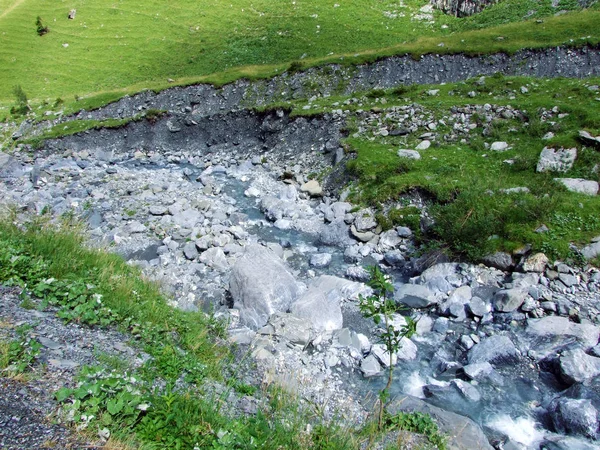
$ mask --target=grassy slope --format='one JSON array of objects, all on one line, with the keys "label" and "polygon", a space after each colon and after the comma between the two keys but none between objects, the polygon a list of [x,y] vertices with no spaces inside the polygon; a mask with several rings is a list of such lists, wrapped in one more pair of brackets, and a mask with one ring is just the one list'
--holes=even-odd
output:
[{"label": "grassy slope", "polygon": [[[93,104],[97,105],[127,93],[147,88],[165,88],[170,77],[177,83],[204,81],[222,83],[244,76],[268,76],[285,69],[290,62],[302,58],[307,65],[340,60],[340,55],[348,62],[358,62],[384,55],[409,52],[466,52],[513,51],[523,47],[550,46],[568,42],[571,37],[583,37],[591,42],[600,42],[597,25],[600,20],[600,11],[590,11],[552,18],[541,24],[533,22],[516,26],[502,24],[522,20],[532,9],[537,12],[529,18],[555,13],[548,0],[508,0],[473,19],[461,20],[436,13],[435,24],[411,20],[411,13],[427,2],[420,0],[407,0],[404,8],[398,8],[398,2],[366,0],[359,5],[349,2],[334,3],[314,1],[231,0],[225,3],[215,0],[199,2],[183,0],[174,4],[152,0],[144,2],[74,1],[68,4],[25,0],[0,19],[0,105],[7,106],[12,102],[12,87],[19,83],[32,100],[53,102],[59,96],[75,109],[74,96],[98,95]],[[39,15],[51,31],[43,37],[36,36],[34,22]],[[17,2],[1,0],[0,15]],[[576,1],[562,0],[560,8],[575,8]],[[75,20],[67,20],[67,13],[72,7],[78,11]],[[490,26],[501,26],[497,29],[474,30]]]}]

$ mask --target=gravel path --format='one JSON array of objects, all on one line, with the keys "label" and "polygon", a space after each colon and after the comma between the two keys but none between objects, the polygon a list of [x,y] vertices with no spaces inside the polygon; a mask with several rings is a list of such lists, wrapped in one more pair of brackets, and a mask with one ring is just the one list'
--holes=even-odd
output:
[{"label": "gravel path", "polygon": [[62,387],[75,385],[75,375],[81,366],[99,363],[99,355],[117,356],[133,365],[140,363],[136,351],[127,345],[125,336],[115,331],[90,328],[73,323],[65,324],[50,311],[29,310],[22,308],[18,289],[0,287],[0,340],[10,340],[16,337],[15,327],[25,324],[32,325],[30,335],[43,344],[31,373],[26,376],[8,377],[0,377],[0,449],[41,449],[52,448],[75,449],[95,449],[104,448],[103,444],[87,436],[83,436],[60,424],[55,415],[58,405],[53,396],[54,392]]}]

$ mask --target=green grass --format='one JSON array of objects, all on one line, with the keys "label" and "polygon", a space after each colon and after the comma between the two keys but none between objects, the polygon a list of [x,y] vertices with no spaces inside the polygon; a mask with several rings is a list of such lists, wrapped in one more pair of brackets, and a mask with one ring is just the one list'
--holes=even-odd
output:
[{"label": "green grass", "polygon": [[[584,245],[600,233],[600,198],[569,192],[553,180],[558,176],[600,181],[600,152],[583,144],[576,136],[581,128],[596,134],[600,133],[600,120],[597,114],[599,102],[587,86],[600,83],[598,78],[584,81],[563,79],[537,80],[531,78],[494,76],[487,77],[484,86],[474,80],[434,87],[441,90],[436,97],[426,93],[435,86],[415,86],[362,96],[360,104],[349,105],[348,109],[368,109],[376,106],[385,113],[385,108],[417,102],[436,120],[451,115],[450,109],[464,105],[482,104],[511,105],[525,114],[525,119],[501,119],[492,123],[488,136],[482,136],[482,126],[471,132],[466,143],[440,141],[421,153],[422,158],[416,161],[398,158],[397,148],[414,148],[425,128],[407,137],[371,137],[368,131],[366,136],[348,138],[345,142],[348,151],[355,153],[355,158],[348,163],[348,169],[356,178],[354,201],[378,208],[382,225],[402,224],[417,227],[418,221],[404,202],[404,195],[419,190],[428,201],[430,211],[437,224],[422,238],[436,241],[454,254],[476,260],[488,253],[497,250],[511,251],[530,243],[535,250],[546,252],[551,258],[569,258],[581,263],[569,244]],[[578,157],[572,169],[566,174],[536,173],[537,161],[543,146],[578,148]],[[313,113],[321,113],[334,108],[331,103],[344,101],[341,97],[319,100]],[[540,121],[540,111],[554,108],[568,115],[560,120],[556,115],[548,122]],[[484,146],[495,141],[506,141],[513,147],[505,152],[493,152]],[[527,187],[530,193],[503,193],[504,188]],[[450,126],[438,125],[437,133],[441,136],[451,132]],[[547,142],[540,138],[549,130],[556,136]],[[534,232],[542,223],[551,229],[546,233]],[[294,114],[301,114],[303,102],[297,102]],[[520,94],[520,87],[528,85],[528,94]],[[479,93],[474,99],[466,94],[472,91]],[[386,97],[385,107],[376,98]],[[474,116],[471,123],[481,119]],[[351,124],[350,136],[355,132]]]},{"label": "green grass", "polygon": [[[406,0],[406,8],[398,8],[397,3],[368,0],[357,4],[339,1],[339,8],[325,2],[302,0],[284,5],[272,0],[232,0],[225,3],[214,0],[203,2],[181,1],[176,4],[160,2],[112,2],[101,0],[91,3],[78,0],[68,6],[36,0],[25,0],[0,18],[0,107],[0,117],[7,114],[12,102],[12,88],[19,83],[35,107],[46,101],[45,111],[59,97],[65,100],[65,111],[95,107],[142,89],[162,89],[177,84],[189,84],[202,81],[219,85],[241,78],[268,77],[285,70],[295,61],[306,67],[330,62],[359,63],[394,54],[453,53],[459,52],[484,53],[499,51],[513,52],[521,48],[548,47],[566,43],[580,44],[600,42],[597,25],[600,15],[596,9],[544,19],[544,23],[524,22],[523,10],[509,5],[537,3],[509,0],[474,18],[458,19],[435,12],[435,24],[411,20],[411,15],[426,1]],[[35,31],[35,19],[40,15],[51,31],[40,38]],[[538,5],[536,18],[551,13],[550,0],[544,0]],[[76,20],[67,20],[67,12],[72,7],[77,9]],[[565,7],[577,9],[573,1],[563,1]],[[405,17],[395,17],[386,13],[404,13]],[[13,2],[4,2],[4,11]]]}]

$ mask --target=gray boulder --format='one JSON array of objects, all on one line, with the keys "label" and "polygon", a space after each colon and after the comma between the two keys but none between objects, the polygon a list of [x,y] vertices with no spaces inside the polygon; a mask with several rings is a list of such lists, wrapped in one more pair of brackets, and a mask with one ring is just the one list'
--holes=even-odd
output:
[{"label": "gray boulder", "polygon": [[581,254],[587,259],[590,260],[598,256],[600,256],[600,241],[592,243],[586,246],[581,250]]},{"label": "gray boulder", "polygon": [[200,254],[199,260],[210,267],[219,270],[223,271],[229,269],[229,263],[224,252],[222,248],[218,247],[214,247],[207,250]]},{"label": "gray boulder", "polygon": [[588,180],[577,178],[555,178],[555,182],[556,180],[565,186],[567,190],[574,192],[592,196],[596,196],[599,190],[599,185],[597,181]]},{"label": "gray boulder", "polygon": [[309,262],[310,266],[318,268],[323,268],[329,266],[332,260],[332,255],[328,253],[318,253],[320,254],[315,254],[311,256]]},{"label": "gray boulder", "polygon": [[503,252],[498,252],[488,255],[483,258],[483,263],[490,267],[496,268],[500,270],[507,271],[511,269],[513,265],[513,261],[511,256],[507,253]]},{"label": "gray boulder", "polygon": [[323,226],[319,235],[319,240],[322,244],[343,247],[352,243],[349,232],[349,228],[343,219],[337,219],[329,224]]},{"label": "gray boulder", "polygon": [[527,292],[523,289],[517,288],[511,289],[506,289],[498,291],[494,296],[493,302],[495,311],[506,312],[511,312],[515,310],[521,306],[525,300],[527,296]]},{"label": "gray boulder", "polygon": [[361,361],[360,365],[360,369],[363,374],[363,376],[367,378],[380,375],[382,373],[382,369],[377,358],[372,354],[370,354]]},{"label": "gray boulder", "polygon": [[556,172],[566,172],[571,169],[577,157],[577,148],[566,149],[562,148],[556,149],[544,147],[540,155],[537,166],[536,171],[541,172],[551,171]]},{"label": "gray boulder", "polygon": [[581,435],[592,439],[596,439],[598,435],[598,413],[589,399],[579,399],[561,398],[552,402],[549,408],[549,417],[556,431],[563,434],[568,434]]},{"label": "gray boulder", "polygon": [[425,308],[438,303],[440,301],[431,290],[424,286],[413,284],[404,284],[395,287],[394,298],[397,303],[403,304],[413,308]]},{"label": "gray boulder", "polygon": [[564,351],[560,358],[560,371],[561,377],[566,383],[571,384],[578,382],[584,382],[600,374],[600,358],[588,355],[580,348]]},{"label": "gray boulder", "polygon": [[388,407],[389,414],[397,414],[400,412],[418,412],[428,414],[433,418],[442,433],[448,436],[448,448],[454,450],[493,450],[482,430],[475,422],[468,418],[429,404],[422,400],[408,395],[401,395],[394,400]]},{"label": "gray boulder", "polygon": [[255,329],[261,327],[266,323],[269,316],[278,311],[287,311],[298,296],[299,288],[294,278],[284,265],[282,261],[271,251],[257,244],[248,245],[245,251],[232,268],[230,279],[230,290],[235,306],[240,309],[240,318],[244,324]]},{"label": "gray boulder", "polygon": [[554,340],[568,337],[572,337],[578,340],[585,348],[589,348],[595,346],[598,342],[600,335],[600,329],[592,324],[580,324],[572,322],[567,317],[551,316],[540,319],[529,319],[527,324],[526,333],[532,336],[545,340]]},{"label": "gray boulder", "polygon": [[469,364],[479,363],[483,363],[487,362],[491,364],[500,365],[509,364],[515,362],[519,359],[520,355],[519,351],[509,337],[504,335],[494,335],[484,339],[470,350],[468,354],[468,358]]},{"label": "gray boulder", "polygon": [[310,322],[317,331],[328,331],[341,329],[343,325],[343,317],[340,302],[341,296],[340,292],[336,290],[324,291],[319,288],[318,284],[308,287],[310,288],[291,305],[291,313],[295,316],[309,320]]}]

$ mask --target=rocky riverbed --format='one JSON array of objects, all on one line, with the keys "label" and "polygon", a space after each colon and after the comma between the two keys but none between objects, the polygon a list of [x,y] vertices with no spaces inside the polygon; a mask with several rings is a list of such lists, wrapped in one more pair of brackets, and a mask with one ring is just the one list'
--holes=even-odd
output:
[{"label": "rocky riverbed", "polygon": [[[515,270],[502,253],[488,260],[490,267],[424,260],[416,256],[411,229],[402,227],[382,232],[370,210],[357,210],[346,201],[344,191],[328,195],[318,181],[308,180],[308,172],[317,173],[335,162],[342,121],[334,117],[289,119],[284,113],[251,117],[250,123],[240,122],[220,138],[219,120],[205,132],[216,136],[208,150],[183,142],[153,151],[135,141],[152,135],[183,136],[167,127],[149,132],[147,123],[121,130],[129,148],[113,144],[115,131],[94,132],[92,139],[73,137],[49,144],[47,152],[31,157],[26,151],[3,157],[1,196],[5,205],[16,205],[18,213],[74,214],[87,222],[91,244],[106,246],[143,268],[146,275],[161,282],[176,308],[209,310],[229,321],[230,340],[239,344],[257,362],[265,383],[280,383],[322,408],[327,418],[337,414],[354,423],[366,419],[368,400],[381,386],[381,375],[389,359],[376,337],[374,324],[362,319],[357,306],[358,296],[368,294],[366,265],[378,264],[394,278],[396,299],[418,323],[418,335],[404,342],[395,359],[397,367],[394,408],[424,410],[437,417],[457,448],[490,448],[490,443],[510,448],[595,448],[598,426],[600,356],[598,319],[600,274],[595,268],[578,269],[560,263],[553,265],[542,255],[524,253]],[[399,313],[394,320],[400,328],[406,321]]]},{"label": "rocky riverbed", "polygon": [[[34,155],[20,145],[12,155],[0,154],[0,198],[22,218],[30,214],[73,215],[87,223],[90,244],[109,248],[141,267],[146,275],[162,284],[174,307],[190,310],[202,309],[228,321],[229,338],[257,363],[261,382],[281,384],[320,409],[326,419],[337,416],[354,425],[365,420],[390,358],[377,339],[376,325],[363,319],[358,310],[358,296],[369,294],[367,266],[378,264],[394,280],[395,300],[408,309],[393,320],[401,328],[407,314],[418,321],[418,332],[394,357],[397,372],[392,409],[425,411],[436,417],[452,448],[522,448],[579,449],[597,448],[600,359],[600,272],[592,267],[575,268],[523,249],[518,255],[491,254],[484,265],[459,264],[417,252],[413,230],[403,226],[383,231],[370,209],[358,209],[347,201],[345,163],[349,157],[340,144],[350,112],[344,107],[316,117],[291,117],[284,109],[261,113],[245,110],[245,106],[305,96],[305,77],[324,77],[320,95],[392,86],[406,82],[438,82],[505,69],[505,73],[582,76],[598,74],[597,49],[559,49],[473,59],[461,55],[444,59],[429,55],[418,61],[397,57],[347,71],[345,86],[329,84],[325,68],[251,84],[243,81],[218,90],[205,86],[172,89],[159,94],[143,93],[93,112],[81,112],[76,118],[130,117],[150,107],[168,110],[170,114],[152,121],[138,121],[121,128],[94,130],[48,142]],[[415,158],[437,139],[452,142],[467,138],[472,130],[496,120],[520,119],[522,112],[509,106],[467,105],[440,119],[416,103],[384,110],[356,111],[357,134],[369,137],[420,133],[417,147],[399,150],[402,157]],[[541,149],[540,165],[568,164],[568,152],[556,158]],[[403,199],[404,204],[423,210],[424,202],[416,192]],[[440,120],[452,125],[452,132],[441,136],[436,130]],[[490,151],[504,151],[510,143],[490,141]],[[548,120],[561,121],[561,110],[544,111]],[[73,119],[60,117],[38,128]],[[480,126],[471,119],[475,114],[484,119]]]}]

